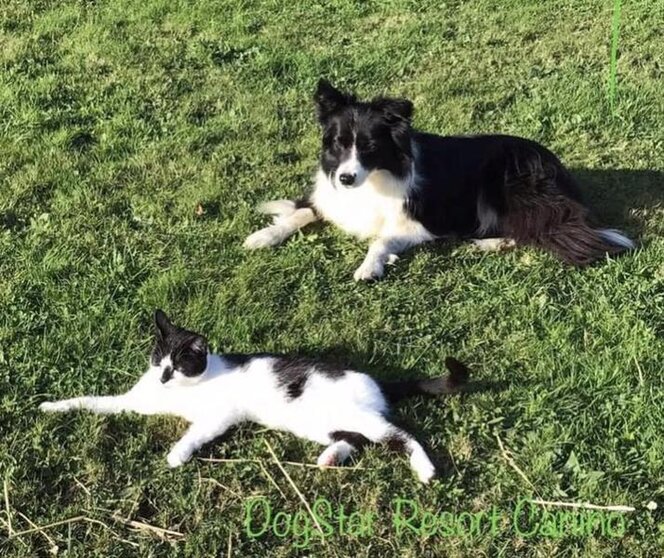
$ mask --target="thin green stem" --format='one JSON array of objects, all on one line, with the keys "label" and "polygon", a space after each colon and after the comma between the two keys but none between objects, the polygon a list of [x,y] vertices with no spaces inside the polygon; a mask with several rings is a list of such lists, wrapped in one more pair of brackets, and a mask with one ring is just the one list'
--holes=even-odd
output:
[{"label": "thin green stem", "polygon": [[619,37],[621,10],[621,0],[614,0],[614,7],[612,27],[612,38],[610,64],[610,72],[608,90],[609,102],[613,112],[615,109],[616,88],[617,74],[617,57]]}]

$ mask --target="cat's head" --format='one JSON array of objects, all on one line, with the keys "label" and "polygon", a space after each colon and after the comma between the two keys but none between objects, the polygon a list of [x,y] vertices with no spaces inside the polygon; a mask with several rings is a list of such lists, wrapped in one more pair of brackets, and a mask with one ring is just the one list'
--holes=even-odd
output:
[{"label": "cat's head", "polygon": [[160,369],[161,377],[161,382],[167,385],[189,385],[197,383],[201,378],[207,367],[208,347],[207,340],[202,335],[184,329],[172,323],[164,312],[158,309],[155,313],[154,317],[156,332],[156,340],[151,357],[151,364]]}]

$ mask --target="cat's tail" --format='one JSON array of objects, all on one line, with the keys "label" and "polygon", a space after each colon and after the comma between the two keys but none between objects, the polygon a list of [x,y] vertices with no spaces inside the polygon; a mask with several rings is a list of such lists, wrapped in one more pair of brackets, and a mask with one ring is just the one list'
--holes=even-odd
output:
[{"label": "cat's tail", "polygon": [[470,375],[470,369],[465,365],[453,357],[447,357],[445,360],[445,365],[450,373],[446,376],[441,376],[429,379],[389,381],[380,383],[381,390],[390,403],[395,403],[405,398],[420,395],[438,396],[458,393],[464,391],[467,386]]}]

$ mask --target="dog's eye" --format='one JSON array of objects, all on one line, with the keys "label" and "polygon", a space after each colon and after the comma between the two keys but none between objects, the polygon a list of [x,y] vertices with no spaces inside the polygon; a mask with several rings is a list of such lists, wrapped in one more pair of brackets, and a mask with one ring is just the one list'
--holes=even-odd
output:
[{"label": "dog's eye", "polygon": [[358,146],[359,150],[363,152],[372,152],[377,150],[377,145],[375,142],[371,141],[366,141],[359,145]]}]

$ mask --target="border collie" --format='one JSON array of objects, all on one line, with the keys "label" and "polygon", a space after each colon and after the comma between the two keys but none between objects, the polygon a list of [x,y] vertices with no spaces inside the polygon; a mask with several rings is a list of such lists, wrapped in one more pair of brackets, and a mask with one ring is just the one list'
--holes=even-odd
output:
[{"label": "border collie", "polygon": [[619,231],[595,227],[574,178],[553,153],[534,141],[505,135],[441,136],[416,131],[410,126],[414,106],[409,100],[380,97],[367,102],[340,91],[324,80],[319,81],[315,97],[318,119],[322,127],[322,153],[313,191],[309,197],[299,201],[281,200],[262,204],[260,211],[274,216],[273,224],[250,235],[244,243],[245,248],[254,249],[277,245],[302,227],[320,219],[333,222],[343,230],[362,239],[372,239],[367,255],[354,275],[355,280],[380,279],[387,263],[392,263],[400,252],[424,242],[451,237],[471,238],[482,249],[498,249],[515,245],[533,245],[549,251],[566,263],[581,266],[634,247],[633,242]]}]

